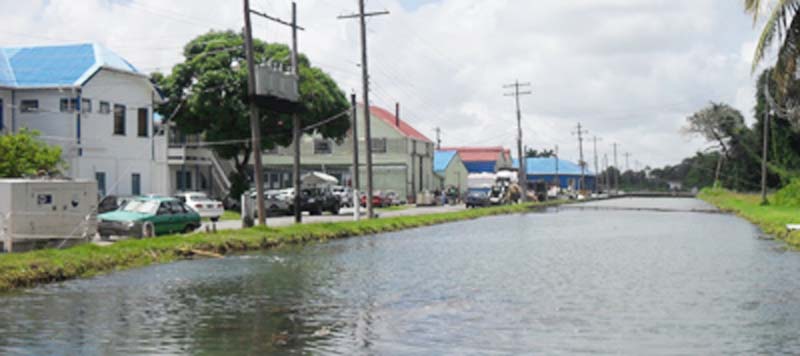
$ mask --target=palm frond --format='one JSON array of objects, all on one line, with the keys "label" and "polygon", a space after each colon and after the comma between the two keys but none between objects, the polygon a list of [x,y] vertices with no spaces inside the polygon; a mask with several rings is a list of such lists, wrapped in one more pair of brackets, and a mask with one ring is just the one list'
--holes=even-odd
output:
[{"label": "palm frond", "polygon": [[[758,65],[764,58],[766,51],[773,43],[776,37],[785,39],[789,31],[790,23],[794,23],[794,18],[800,7],[800,0],[776,0],[771,12],[764,25],[756,47],[753,60],[752,69],[754,73]],[[745,7],[747,11],[751,12],[757,17],[761,7],[761,0],[745,0]]]}]

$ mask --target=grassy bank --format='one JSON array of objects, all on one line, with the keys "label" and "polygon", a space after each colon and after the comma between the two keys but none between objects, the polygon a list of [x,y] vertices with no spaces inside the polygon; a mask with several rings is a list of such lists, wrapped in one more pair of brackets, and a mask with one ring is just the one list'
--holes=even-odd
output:
[{"label": "grassy bank", "polygon": [[761,200],[759,195],[735,193],[726,190],[714,189],[706,189],[701,192],[698,197],[716,206],[724,211],[731,212],[759,226],[764,232],[784,240],[791,245],[796,247],[800,247],[800,232],[788,232],[786,228],[786,224],[800,224],[800,210],[796,207],[781,206],[773,204],[764,206],[760,204]]},{"label": "grassy bank", "polygon": [[495,215],[525,212],[535,208],[560,204],[560,202],[550,202],[486,208],[416,216],[408,216],[349,222],[307,224],[276,228],[262,227],[231,231],[225,231],[214,234],[203,233],[178,236],[168,236],[150,239],[121,241],[110,246],[87,244],[61,250],[43,250],[25,253],[0,255],[0,291],[4,291],[41,284],[91,276],[115,271],[191,258],[201,251],[221,254],[269,249],[284,244],[295,244],[387,232]]}]

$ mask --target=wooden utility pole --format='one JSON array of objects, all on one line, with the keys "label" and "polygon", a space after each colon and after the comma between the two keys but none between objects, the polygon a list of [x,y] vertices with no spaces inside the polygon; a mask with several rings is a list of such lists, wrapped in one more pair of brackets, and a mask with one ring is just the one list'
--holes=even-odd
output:
[{"label": "wooden utility pole", "polygon": [[597,193],[599,192],[598,183],[600,173],[599,170],[598,157],[597,146],[597,142],[603,140],[594,135],[593,137],[593,148],[595,177],[594,192]]},{"label": "wooden utility pole", "polygon": [[626,152],[623,156],[625,157],[626,171],[630,171],[629,160],[632,154],[628,152]]},{"label": "wooden utility pole", "polygon": [[[301,185],[300,172],[301,160],[301,141],[303,129],[300,118],[296,113],[292,113],[293,127],[293,140],[294,144],[293,151],[293,184],[295,193],[294,196],[294,217],[296,223],[302,223]],[[298,39],[297,30],[305,30],[304,28],[297,25],[297,10],[296,3],[292,1],[292,18],[291,22],[287,22],[278,18],[269,15],[265,13],[253,10],[249,10],[249,12],[274,22],[288,26],[292,29],[292,46],[291,59],[292,73],[299,80],[298,55]]]},{"label": "wooden utility pole", "polygon": [[344,19],[358,18],[360,22],[361,52],[361,62],[363,91],[365,126],[365,140],[366,152],[367,194],[366,198],[367,212],[367,217],[370,219],[374,217],[374,208],[372,203],[373,191],[373,178],[371,134],[370,109],[369,98],[369,83],[368,60],[366,22],[367,17],[383,15],[389,15],[388,11],[365,13],[365,7],[364,0],[358,0],[359,10],[359,14],[344,15],[337,18]]},{"label": "wooden utility pole", "polygon": [[761,205],[768,205],[769,203],[767,197],[767,171],[768,149],[769,147],[768,142],[769,138],[770,118],[770,111],[768,107],[765,108],[764,118],[762,126],[763,136],[762,150],[761,175]]},{"label": "wooden utility pole", "polygon": [[[302,223],[302,216],[301,175],[301,148],[302,130],[300,117],[294,112],[292,116],[293,122],[294,153],[293,168],[293,174],[295,194],[294,199],[294,215],[295,223]],[[292,32],[292,49],[291,62],[293,73],[298,79],[298,90],[299,88],[298,53],[297,18],[297,14],[296,3],[292,1],[292,20],[291,24]]]},{"label": "wooden utility pole", "polygon": [[263,172],[261,149],[261,135],[259,117],[259,111],[255,101],[256,92],[255,83],[255,62],[253,45],[251,19],[250,18],[251,11],[250,9],[249,0],[243,0],[245,29],[244,33],[245,41],[245,48],[248,72],[248,97],[250,116],[250,124],[252,144],[252,152],[254,160],[254,177],[256,188],[256,194],[258,218],[258,224],[263,226],[266,225],[266,215],[264,195]]},{"label": "wooden utility pole", "polygon": [[436,135],[436,139],[437,147],[436,145],[437,150],[440,150],[441,148],[441,129],[438,127],[435,128]]},{"label": "wooden utility pole", "polygon": [[583,126],[579,122],[577,125],[577,131],[572,133],[577,136],[578,140],[579,148],[579,163],[581,170],[581,178],[580,185],[578,191],[585,190],[585,176],[586,162],[584,161],[583,146],[583,135],[589,132],[581,127]]},{"label": "wooden utility pole", "polygon": [[517,137],[518,159],[519,163],[518,168],[518,180],[521,186],[522,200],[527,201],[527,192],[526,159],[522,146],[523,132],[521,126],[521,116],[520,101],[519,99],[521,95],[532,95],[531,91],[520,92],[520,87],[530,87],[531,83],[521,83],[517,80],[514,84],[505,85],[504,88],[513,88],[515,92],[505,94],[505,96],[515,96],[518,132]]},{"label": "wooden utility pole", "polygon": [[604,158],[605,176],[605,180],[604,185],[606,190],[606,194],[610,194],[611,186],[610,174],[608,156],[607,154],[604,154]]},{"label": "wooden utility pole", "polygon": [[352,118],[353,153],[353,177],[352,182],[354,217],[355,222],[360,220],[360,196],[359,192],[360,186],[360,175],[359,152],[359,147],[357,111],[356,93],[351,94]]},{"label": "wooden utility pole", "polygon": [[557,194],[560,194],[561,190],[561,183],[559,175],[559,166],[560,162],[559,153],[559,146],[555,144],[555,151],[554,149],[555,157],[555,178],[557,189]]}]

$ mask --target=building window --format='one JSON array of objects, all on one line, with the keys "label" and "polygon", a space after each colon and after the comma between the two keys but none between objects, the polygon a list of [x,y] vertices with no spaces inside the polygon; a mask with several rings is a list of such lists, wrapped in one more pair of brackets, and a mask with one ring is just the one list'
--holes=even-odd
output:
[{"label": "building window", "polygon": [[22,100],[20,103],[20,112],[25,113],[34,113],[39,111],[39,104],[38,100]]},{"label": "building window", "polygon": [[176,186],[178,191],[188,191],[192,189],[192,175],[190,171],[182,171],[180,170],[176,172]]},{"label": "building window", "polygon": [[131,194],[134,195],[141,195],[141,177],[139,173],[133,173],[131,177]]},{"label": "building window", "polygon": [[101,114],[109,114],[110,112],[110,106],[109,102],[101,101],[99,105],[99,110],[97,111]]},{"label": "building window", "polygon": [[106,176],[104,172],[97,172],[95,173],[96,183],[97,181],[98,194],[103,197],[106,196]]},{"label": "building window", "polygon": [[138,125],[137,124],[138,129],[137,132],[139,137],[148,137],[148,109],[144,108],[140,108],[138,111],[138,121],[137,119]]},{"label": "building window", "polygon": [[126,135],[126,109],[124,105],[120,105],[116,104],[118,105],[114,105],[114,135]]},{"label": "building window", "polygon": [[387,139],[385,138],[372,138],[371,140],[371,144],[372,152],[375,153],[386,153],[387,151]]},{"label": "building window", "polygon": [[77,106],[77,99],[73,98],[62,98],[60,101],[60,111],[63,112],[68,113],[74,113]]},{"label": "building window", "polygon": [[81,102],[81,112],[84,113],[91,113],[92,111],[92,103],[91,99],[82,99]]},{"label": "building window", "polygon": [[314,142],[314,154],[331,154],[332,152],[332,146],[330,141],[326,139],[315,139]]}]

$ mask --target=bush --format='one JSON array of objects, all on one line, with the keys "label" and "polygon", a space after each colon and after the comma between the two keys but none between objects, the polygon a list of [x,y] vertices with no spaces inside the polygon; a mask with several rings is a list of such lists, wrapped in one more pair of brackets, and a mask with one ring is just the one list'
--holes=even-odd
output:
[{"label": "bush", "polygon": [[800,207],[800,179],[793,179],[792,182],[777,192],[774,197],[774,203],[777,205],[791,207]]}]

